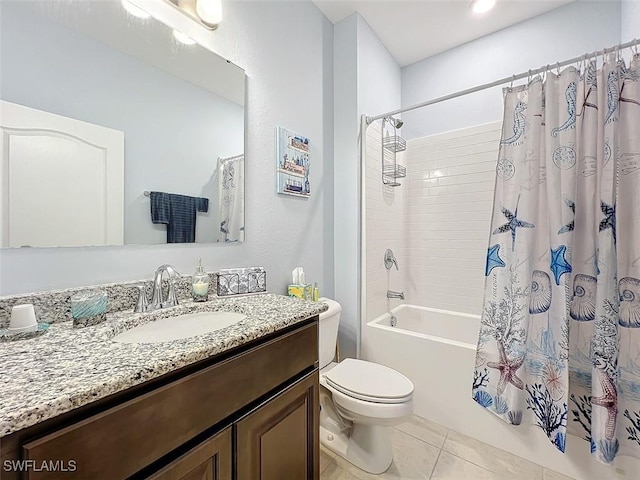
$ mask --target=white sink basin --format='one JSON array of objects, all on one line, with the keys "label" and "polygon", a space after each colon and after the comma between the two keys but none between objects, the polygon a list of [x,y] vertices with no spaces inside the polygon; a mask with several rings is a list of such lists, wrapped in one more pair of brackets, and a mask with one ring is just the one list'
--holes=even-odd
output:
[{"label": "white sink basin", "polygon": [[156,343],[182,339],[204,334],[219,330],[234,324],[244,319],[246,315],[234,312],[202,312],[159,319],[123,332],[113,338],[114,341],[122,343]]}]

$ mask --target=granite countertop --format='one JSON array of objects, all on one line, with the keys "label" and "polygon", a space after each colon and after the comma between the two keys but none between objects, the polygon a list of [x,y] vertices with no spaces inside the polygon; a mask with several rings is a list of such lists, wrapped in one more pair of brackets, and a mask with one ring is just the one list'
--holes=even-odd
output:
[{"label": "granite countertop", "polygon": [[[269,293],[235,298],[216,298],[205,303],[185,303],[172,308],[141,314],[122,312],[108,315],[106,322],[88,328],[73,328],[71,321],[51,324],[48,332],[36,339],[0,343],[0,437],[4,436],[185,366],[241,345],[328,310],[326,305]],[[231,326],[214,332],[185,339],[152,344],[130,344],[114,342],[111,338],[128,329],[161,318],[185,313],[216,310],[235,311],[246,315],[245,319]]]}]

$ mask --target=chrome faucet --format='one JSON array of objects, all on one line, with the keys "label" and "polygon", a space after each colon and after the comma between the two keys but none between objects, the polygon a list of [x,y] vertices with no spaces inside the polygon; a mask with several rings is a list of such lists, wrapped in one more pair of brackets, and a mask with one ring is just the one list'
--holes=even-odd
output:
[{"label": "chrome faucet", "polygon": [[[165,264],[161,266],[156,270],[153,283],[152,298],[150,309],[157,309],[175,306],[179,304],[175,292],[175,280],[180,276],[173,266]],[[163,295],[162,286],[163,274],[167,272],[168,288],[166,300],[165,300]]]},{"label": "chrome faucet", "polygon": [[387,298],[392,299],[400,299],[404,300],[405,299],[404,292],[397,292],[389,290],[387,292]]}]

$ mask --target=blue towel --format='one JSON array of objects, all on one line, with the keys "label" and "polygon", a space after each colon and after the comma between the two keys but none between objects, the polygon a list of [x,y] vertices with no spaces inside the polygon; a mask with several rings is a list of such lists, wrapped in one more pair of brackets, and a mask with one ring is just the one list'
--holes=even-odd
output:
[{"label": "blue towel", "polygon": [[192,197],[183,195],[152,191],[150,192],[151,214],[151,219],[154,224],[167,224],[167,243],[195,243],[196,212],[208,212],[208,198]]}]

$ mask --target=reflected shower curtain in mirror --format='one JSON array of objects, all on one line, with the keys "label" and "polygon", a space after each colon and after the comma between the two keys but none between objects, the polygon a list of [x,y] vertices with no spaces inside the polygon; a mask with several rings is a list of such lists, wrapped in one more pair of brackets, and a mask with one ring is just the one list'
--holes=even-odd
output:
[{"label": "reflected shower curtain in mirror", "polygon": [[558,75],[549,72],[545,81],[535,77],[527,86],[506,89],[503,131],[498,162],[494,205],[486,267],[485,297],[480,330],[472,394],[475,401],[511,424],[529,422],[539,426],[558,449],[564,452],[567,432],[588,440],[595,459],[610,464],[617,454],[640,457],[640,59],[635,55],[628,68],[622,60],[611,58],[598,70],[595,60],[579,70],[570,67]]},{"label": "reflected shower curtain in mirror", "polygon": [[219,198],[219,207],[220,229],[218,242],[236,242],[244,240],[244,154],[232,157],[224,158],[218,158]]}]

